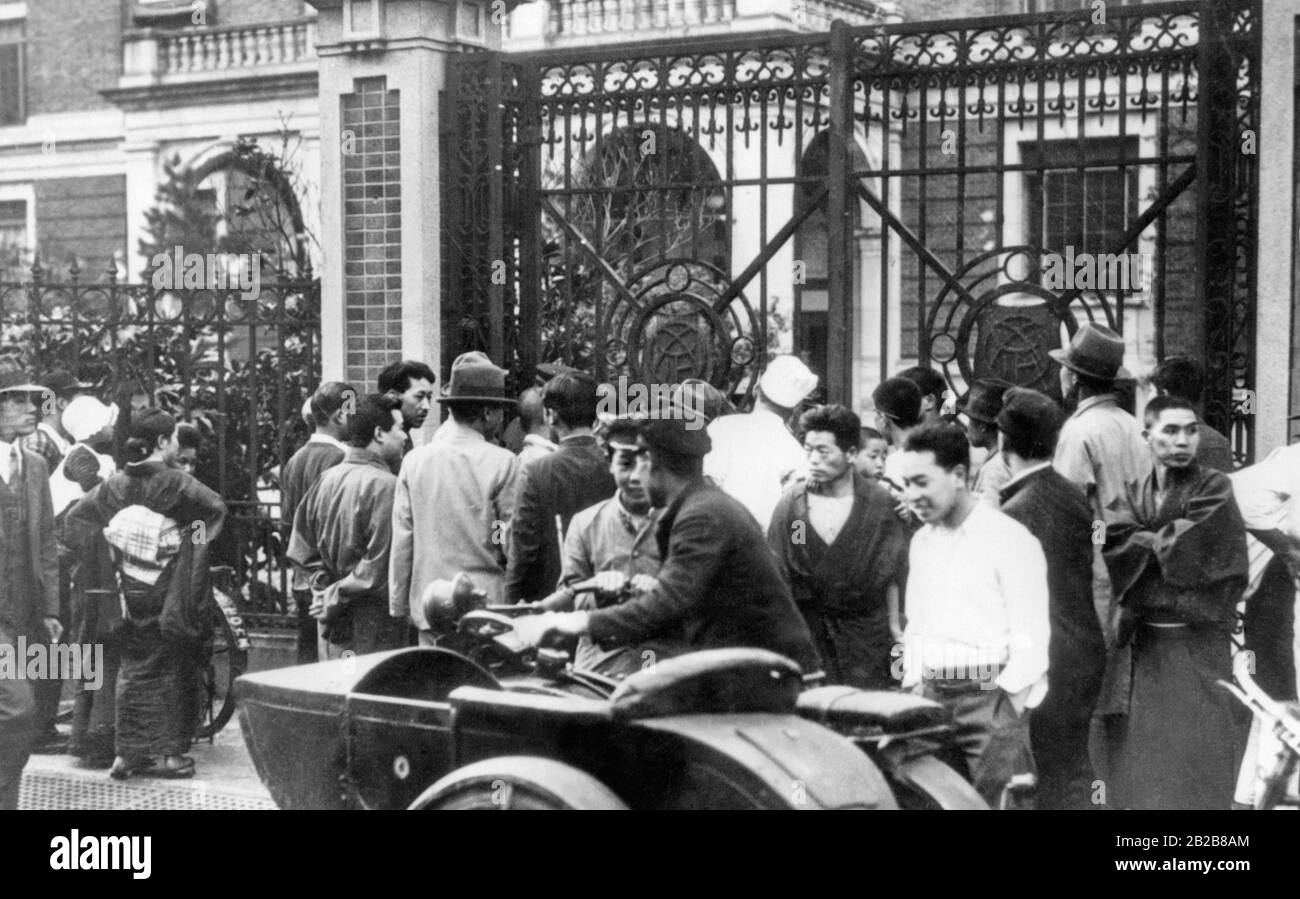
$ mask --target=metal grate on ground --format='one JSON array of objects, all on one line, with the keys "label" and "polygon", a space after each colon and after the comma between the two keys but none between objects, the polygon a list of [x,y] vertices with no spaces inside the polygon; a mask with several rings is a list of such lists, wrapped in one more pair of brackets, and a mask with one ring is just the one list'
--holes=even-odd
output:
[{"label": "metal grate on ground", "polygon": [[273,810],[277,807],[268,799],[235,795],[205,789],[200,782],[192,782],[185,787],[174,787],[144,780],[122,783],[107,779],[87,779],[33,772],[24,775],[20,788],[19,809],[37,810]]}]

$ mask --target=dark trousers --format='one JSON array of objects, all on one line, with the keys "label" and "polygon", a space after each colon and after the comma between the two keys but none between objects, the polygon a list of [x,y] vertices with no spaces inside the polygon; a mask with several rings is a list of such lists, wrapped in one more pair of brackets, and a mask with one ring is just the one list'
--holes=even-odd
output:
[{"label": "dark trousers", "polygon": [[1246,649],[1254,653],[1255,666],[1254,677],[1259,686],[1274,699],[1281,701],[1296,701],[1296,677],[1293,647],[1295,587],[1287,568],[1280,558],[1274,555],[1265,569],[1260,587],[1246,602],[1244,618],[1244,640]]},{"label": "dark trousers", "polygon": [[[13,810],[17,808],[22,771],[29,757],[34,733],[34,693],[32,682],[24,679],[0,678],[0,810]],[[9,652],[16,654],[17,632],[0,621],[0,646],[10,647]]]},{"label": "dark trousers", "polygon": [[1091,719],[1087,717],[1056,717],[1042,714],[1036,709],[1031,716],[1029,728],[1034,761],[1038,772],[1038,785],[1035,796],[1035,807],[1041,809],[1065,809],[1078,810],[1099,808],[1091,800],[1095,775],[1089,756],[1089,738]]},{"label": "dark trousers", "polygon": [[309,664],[320,660],[318,648],[318,625],[316,620],[310,616],[309,609],[312,599],[310,590],[292,590],[297,616],[297,664]]},{"label": "dark trousers", "polygon": [[1027,715],[1017,715],[1008,694],[1000,688],[984,689],[969,685],[958,691],[944,690],[932,681],[925,681],[923,693],[926,697],[944,704],[951,711],[956,729],[954,740],[956,747],[965,763],[969,779],[975,788],[992,807],[997,807],[1004,788],[1014,775],[1035,771],[1029,740]]}]

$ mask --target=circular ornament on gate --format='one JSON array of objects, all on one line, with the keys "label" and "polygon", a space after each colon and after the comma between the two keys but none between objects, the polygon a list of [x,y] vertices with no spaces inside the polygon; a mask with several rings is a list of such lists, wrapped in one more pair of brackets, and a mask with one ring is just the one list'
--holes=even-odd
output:
[{"label": "circular ornament on gate", "polygon": [[410,766],[408,758],[402,754],[394,758],[393,767],[394,774],[401,780],[405,780],[410,775]]},{"label": "circular ornament on gate", "polygon": [[607,308],[602,320],[604,356],[616,376],[626,376],[641,383],[673,385],[692,378],[704,380],[729,395],[754,384],[754,368],[761,362],[759,321],[742,291],[724,301],[732,286],[729,277],[714,265],[694,259],[673,259],[651,264],[632,277]]}]

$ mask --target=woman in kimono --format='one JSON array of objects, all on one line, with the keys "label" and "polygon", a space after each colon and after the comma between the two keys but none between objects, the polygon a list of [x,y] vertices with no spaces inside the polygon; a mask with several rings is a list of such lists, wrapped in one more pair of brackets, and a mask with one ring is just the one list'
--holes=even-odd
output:
[{"label": "woman in kimono", "polygon": [[73,550],[90,545],[101,532],[113,548],[125,613],[120,635],[120,665],[116,693],[116,756],[109,775],[119,780],[149,768],[157,776],[176,778],[193,777],[194,761],[185,755],[198,720],[198,670],[209,620],[211,597],[207,549],[220,532],[227,511],[217,494],[169,463],[178,450],[175,419],[158,409],[146,409],[132,417],[124,469],[96,487],[70,510],[66,537]]}]

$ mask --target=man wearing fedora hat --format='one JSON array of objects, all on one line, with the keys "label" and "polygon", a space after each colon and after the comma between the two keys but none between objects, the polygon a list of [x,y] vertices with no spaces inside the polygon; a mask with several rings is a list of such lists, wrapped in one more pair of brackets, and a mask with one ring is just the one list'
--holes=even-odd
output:
[{"label": "man wearing fedora hat", "polygon": [[691,426],[694,416],[680,406],[676,411],[643,421],[638,439],[636,478],[645,487],[653,506],[662,509],[654,530],[662,563],[652,583],[643,581],[624,602],[591,611],[551,612],[516,619],[516,633],[526,644],[535,645],[550,631],[589,637],[603,648],[655,646],[656,656],[725,647],[750,647],[771,650],[794,660],[808,675],[820,671],[821,665],[812,637],[756,521],[737,500],[706,481],[702,461],[712,447],[707,430]]},{"label": "man wearing fedora hat", "polygon": [[974,381],[969,391],[958,400],[956,405],[957,413],[965,415],[968,421],[966,427],[968,437],[973,449],[981,449],[989,454],[979,467],[972,483],[972,493],[997,508],[1000,504],[999,490],[1011,479],[1011,473],[999,452],[997,416],[1001,410],[1003,393],[1013,386],[1008,382],[995,378]]},{"label": "man wearing fedora hat", "polygon": [[501,428],[505,409],[516,402],[506,394],[506,371],[494,365],[483,352],[474,351],[457,356],[443,394],[436,399],[447,406],[451,414],[434,441],[411,451],[402,461],[394,496],[389,594],[390,612],[395,618],[409,616],[419,630],[421,645],[433,645],[436,637],[423,613],[423,596],[436,580],[450,580],[463,571],[487,594],[489,603],[505,602],[505,539],[515,500],[518,457],[493,442]]},{"label": "man wearing fedora hat", "polygon": [[[1091,507],[1095,522],[1106,522],[1113,514],[1111,507],[1126,500],[1126,486],[1143,478],[1152,467],[1139,422],[1120,407],[1115,391],[1116,379],[1129,377],[1123,366],[1124,338],[1107,327],[1089,322],[1079,327],[1066,348],[1048,353],[1060,366],[1060,381],[1063,398],[1078,398],[1078,405],[1061,429],[1053,462],[1058,471],[1082,490]],[[1110,581],[1099,543],[1094,549],[1094,604],[1110,645],[1114,638],[1111,622],[1116,610]]]},{"label": "man wearing fedora hat", "polygon": [[804,469],[806,461],[801,447],[786,425],[793,411],[817,386],[819,378],[796,356],[784,355],[771,359],[760,378],[754,408],[748,414],[723,416],[707,425],[713,448],[704,461],[704,471],[718,486],[741,502],[765,531],[780,499],[783,487],[792,475]]},{"label": "man wearing fedora hat", "polygon": [[1074,486],[1052,467],[1052,458],[1061,425],[1061,411],[1050,398],[1036,391],[1013,387],[1003,393],[997,420],[1001,455],[1005,460],[1012,478],[1001,490],[1001,511],[1026,527],[1041,544],[1047,564],[1050,634],[1048,649],[1048,692],[1030,719],[1030,740],[1039,775],[1036,808],[1089,808],[1094,777],[1088,755],[1089,729],[1106,662],[1106,645],[1092,603],[1092,514],[1086,500]]},{"label": "man wearing fedora hat", "polygon": [[[20,448],[18,440],[35,430],[37,409],[32,397],[46,393],[46,388],[31,383],[16,357],[0,355],[0,645],[11,655],[17,652],[18,637],[34,642],[58,641],[63,631],[59,618],[58,561],[55,529],[46,463],[38,453]],[[16,809],[22,770],[30,754],[36,727],[36,702],[32,681],[0,676],[0,810]]]}]

